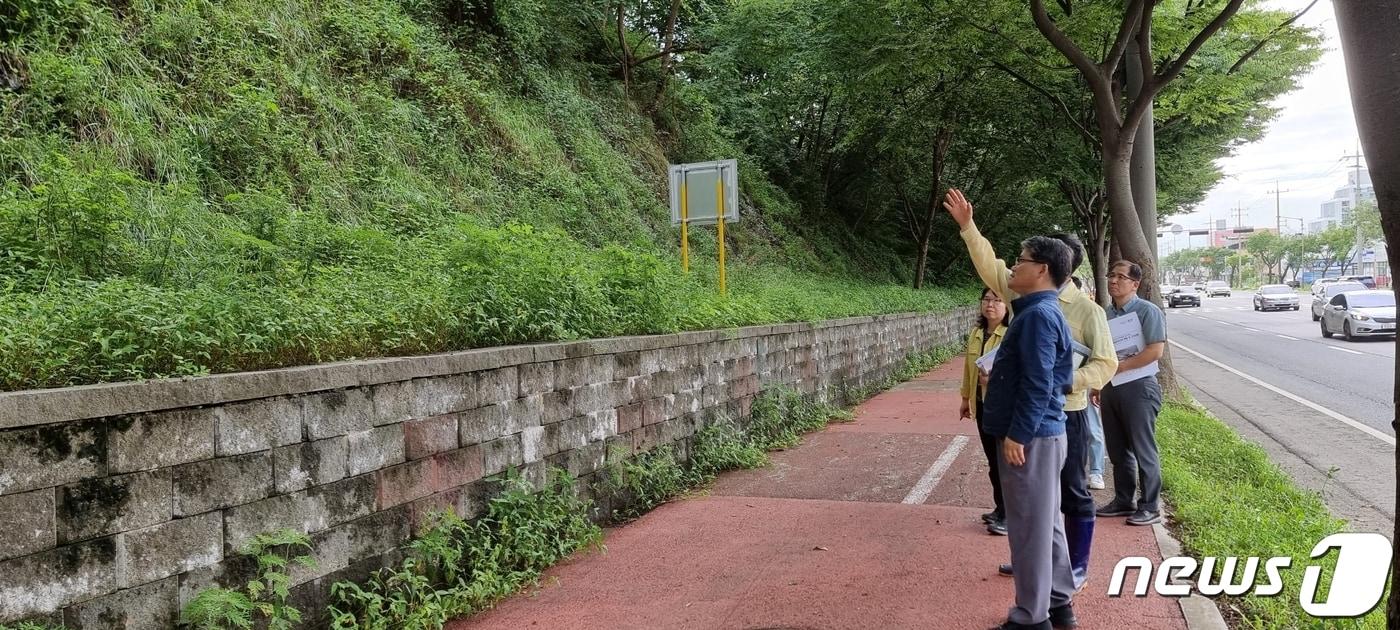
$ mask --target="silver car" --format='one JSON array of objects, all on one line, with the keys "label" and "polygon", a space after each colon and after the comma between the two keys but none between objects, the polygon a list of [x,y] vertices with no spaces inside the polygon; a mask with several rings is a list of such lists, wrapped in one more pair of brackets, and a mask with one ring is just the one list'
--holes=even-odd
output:
[{"label": "silver car", "polygon": [[1367,336],[1392,336],[1396,334],[1396,318],[1395,297],[1392,292],[1379,290],[1354,290],[1334,295],[1324,307],[1321,319],[1321,335],[1329,339],[1336,332],[1340,332],[1346,340],[1351,341],[1358,337]]},{"label": "silver car", "polygon": [[1354,282],[1333,282],[1314,288],[1311,308],[1312,320],[1317,322],[1321,317],[1324,308],[1335,295],[1349,291],[1362,291],[1367,289],[1364,285]]},{"label": "silver car", "polygon": [[1290,309],[1299,311],[1300,305],[1298,294],[1291,288],[1286,285],[1278,284],[1262,285],[1255,293],[1253,297],[1253,307],[1255,311],[1280,310]]}]

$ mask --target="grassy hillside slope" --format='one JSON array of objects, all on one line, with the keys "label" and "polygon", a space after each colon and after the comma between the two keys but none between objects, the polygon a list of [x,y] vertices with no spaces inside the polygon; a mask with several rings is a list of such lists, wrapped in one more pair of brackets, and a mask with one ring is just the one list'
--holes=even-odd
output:
[{"label": "grassy hillside slope", "polygon": [[[603,40],[582,14],[540,2],[483,2],[468,0],[173,1],[11,0],[0,7],[0,197],[0,390],[272,367],[358,357],[420,353],[518,342],[668,331],[939,308],[968,298],[962,291],[904,290],[884,270],[899,267],[884,252],[868,252],[824,217],[801,211],[734,147],[697,90],[675,84],[658,115],[645,115],[606,66]],[[682,276],[666,205],[666,164],[729,157],[742,160],[743,222],[731,230],[731,294],[724,300],[714,292],[714,230],[692,230],[694,273]]]}]

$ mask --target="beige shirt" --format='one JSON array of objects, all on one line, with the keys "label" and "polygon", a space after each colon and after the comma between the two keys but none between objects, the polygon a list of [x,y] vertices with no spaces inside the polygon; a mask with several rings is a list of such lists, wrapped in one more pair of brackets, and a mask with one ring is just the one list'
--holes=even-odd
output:
[{"label": "beige shirt", "polygon": [[[1102,388],[1116,374],[1118,362],[1104,310],[1071,282],[1060,289],[1059,304],[1070,328],[1073,340],[1091,349],[1091,355],[1075,370],[1072,391],[1067,395],[1064,410],[1069,411],[1085,410],[1088,405],[1088,391]],[[997,257],[990,243],[980,233],[972,221],[968,227],[960,232],[980,279],[1009,305],[1021,295],[1010,290],[1008,283],[1010,272],[1004,261]]]}]

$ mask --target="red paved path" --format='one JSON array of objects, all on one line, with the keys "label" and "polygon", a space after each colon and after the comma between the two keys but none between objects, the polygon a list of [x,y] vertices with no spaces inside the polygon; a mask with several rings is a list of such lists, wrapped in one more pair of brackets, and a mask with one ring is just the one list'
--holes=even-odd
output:
[{"label": "red paved path", "polygon": [[[449,630],[508,629],[810,629],[862,628],[979,629],[1000,623],[1012,598],[1012,580],[997,576],[996,565],[1006,560],[1006,538],[987,535],[978,517],[991,506],[984,459],[972,424],[957,418],[960,365],[954,362],[869,400],[857,409],[855,421],[809,435],[801,446],[773,455],[772,467],[724,474],[707,496],[666,504],[636,521],[607,531],[605,552],[585,553],[550,570],[537,590],[505,600],[496,609],[449,625]],[[1104,594],[1114,563],[1128,554],[1160,558],[1151,529],[1127,527],[1120,519],[1099,519],[1089,586],[1074,599],[1082,628],[1185,629],[1178,603],[1168,598],[1111,598]],[[911,489],[959,434],[972,437],[922,505],[902,504]]]}]

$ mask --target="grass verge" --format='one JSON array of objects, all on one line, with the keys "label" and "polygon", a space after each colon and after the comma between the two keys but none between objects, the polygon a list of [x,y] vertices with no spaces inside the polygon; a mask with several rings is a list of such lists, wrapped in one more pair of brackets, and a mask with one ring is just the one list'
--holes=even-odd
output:
[{"label": "grass verge", "polygon": [[1260,447],[1242,440],[1233,430],[1195,405],[1173,402],[1164,405],[1157,426],[1165,491],[1174,507],[1176,533],[1189,553],[1197,557],[1293,557],[1292,565],[1281,573],[1285,586],[1277,597],[1259,597],[1251,594],[1216,601],[1236,627],[1259,629],[1332,628],[1385,628],[1384,605],[1378,607],[1359,619],[1318,619],[1305,614],[1298,601],[1305,566],[1323,566],[1320,594],[1327,593],[1335,565],[1335,554],[1314,561],[1308,555],[1315,544],[1327,535],[1344,530],[1345,521],[1332,517],[1319,494],[1298,488]]}]

